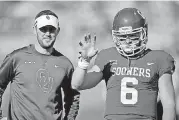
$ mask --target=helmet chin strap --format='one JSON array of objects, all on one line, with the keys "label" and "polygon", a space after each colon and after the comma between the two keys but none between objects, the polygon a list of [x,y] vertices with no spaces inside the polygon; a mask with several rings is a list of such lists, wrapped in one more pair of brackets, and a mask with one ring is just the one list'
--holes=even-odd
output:
[{"label": "helmet chin strap", "polygon": [[128,70],[130,70],[131,63],[131,59],[128,57],[127,56],[128,62],[128,64],[126,72],[127,74]]}]

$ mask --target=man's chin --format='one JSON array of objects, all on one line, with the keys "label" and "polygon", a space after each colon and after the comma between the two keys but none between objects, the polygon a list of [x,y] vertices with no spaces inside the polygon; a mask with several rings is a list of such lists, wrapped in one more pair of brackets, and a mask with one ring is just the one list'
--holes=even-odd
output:
[{"label": "man's chin", "polygon": [[54,41],[50,40],[45,40],[47,41],[43,41],[43,46],[41,46],[45,49],[48,49],[52,47],[53,47],[54,43]]},{"label": "man's chin", "polygon": [[45,49],[48,49],[52,47],[54,45],[50,44],[43,44],[43,46],[41,46]]}]

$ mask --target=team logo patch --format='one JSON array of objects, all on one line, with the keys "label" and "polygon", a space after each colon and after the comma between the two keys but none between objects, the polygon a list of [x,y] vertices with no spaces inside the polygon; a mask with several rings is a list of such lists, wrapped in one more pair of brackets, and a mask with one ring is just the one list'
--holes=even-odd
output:
[{"label": "team logo patch", "polygon": [[52,90],[53,85],[54,81],[54,78],[50,76],[49,72],[45,69],[39,69],[36,74],[36,81],[38,85],[42,90],[43,92],[48,93]]},{"label": "team logo patch", "polygon": [[46,18],[49,20],[50,20],[50,18],[47,14]]}]

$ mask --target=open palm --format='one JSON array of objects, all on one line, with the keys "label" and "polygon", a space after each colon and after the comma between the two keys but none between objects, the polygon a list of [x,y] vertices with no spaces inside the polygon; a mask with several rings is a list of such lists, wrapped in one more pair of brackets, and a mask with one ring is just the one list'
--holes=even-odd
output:
[{"label": "open palm", "polygon": [[85,35],[84,38],[85,39],[83,39],[79,42],[80,48],[81,49],[80,52],[81,57],[85,58],[83,59],[91,60],[91,58],[92,58],[98,53],[98,49],[95,48],[96,41],[96,37],[95,35],[93,39],[91,39],[91,34],[87,34],[89,35]]}]

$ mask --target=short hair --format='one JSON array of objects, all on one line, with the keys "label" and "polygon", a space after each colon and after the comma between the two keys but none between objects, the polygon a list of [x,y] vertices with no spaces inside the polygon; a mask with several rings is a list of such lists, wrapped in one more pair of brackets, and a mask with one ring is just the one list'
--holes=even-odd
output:
[{"label": "short hair", "polygon": [[44,15],[52,15],[56,17],[58,20],[58,17],[55,13],[50,10],[44,10],[40,12],[36,15],[35,19],[36,19],[41,16]]}]

